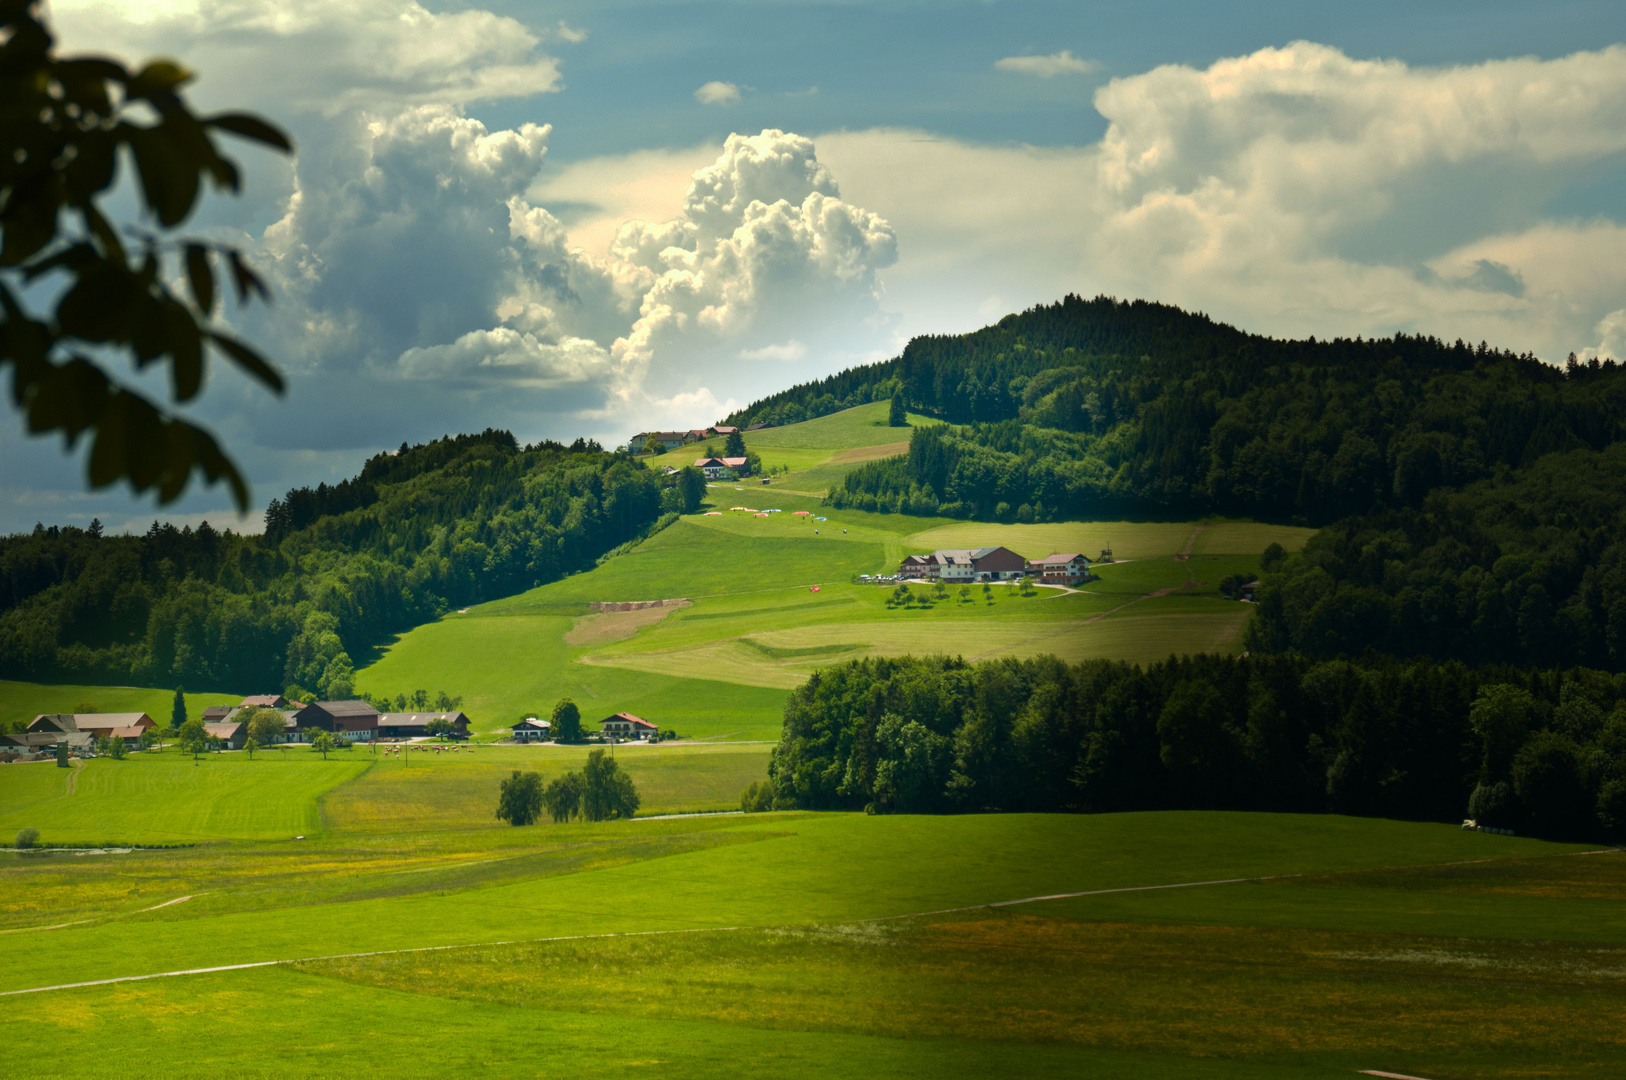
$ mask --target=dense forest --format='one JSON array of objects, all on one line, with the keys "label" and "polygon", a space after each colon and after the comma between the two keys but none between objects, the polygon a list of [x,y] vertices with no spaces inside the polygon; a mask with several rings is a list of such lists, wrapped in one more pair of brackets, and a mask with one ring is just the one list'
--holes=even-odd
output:
[{"label": "dense forest", "polygon": [[321,695],[351,691],[351,655],[453,608],[511,594],[592,566],[601,555],[646,533],[680,506],[682,496],[643,465],[585,442],[520,447],[509,432],[488,430],[376,455],[357,476],[334,486],[296,489],[269,504],[263,536],[156,524],[143,536],[106,536],[100,530],[38,526],[32,533],[0,538],[0,676],[48,681],[281,690],[290,685]]},{"label": "dense forest", "polygon": [[1006,520],[1059,520],[1128,514],[1191,515],[1215,513],[1318,525],[1384,509],[1417,508],[1436,487],[1461,487],[1529,466],[1548,453],[1605,448],[1626,436],[1626,370],[1609,360],[1555,368],[1531,356],[1408,334],[1374,340],[1288,341],[1250,335],[1165,305],[1068,296],[967,335],[917,337],[893,360],[848,371],[765,399],[732,415],[730,423],[782,422],[901,394],[910,408],[947,420],[950,426],[914,435],[908,455],[855,469],[829,498],[837,505]]},{"label": "dense forest", "polygon": [[1205,809],[1344,813],[1451,822],[1468,810],[1483,825],[1562,837],[1626,838],[1626,679],[1586,669],[1531,671],[1373,657],[1318,662],[1302,656],[1178,657],[1146,668],[1105,661],[1066,665],[1052,657],[971,664],[941,657],[858,660],[820,671],[791,695],[770,770],[774,806],[895,812]]}]

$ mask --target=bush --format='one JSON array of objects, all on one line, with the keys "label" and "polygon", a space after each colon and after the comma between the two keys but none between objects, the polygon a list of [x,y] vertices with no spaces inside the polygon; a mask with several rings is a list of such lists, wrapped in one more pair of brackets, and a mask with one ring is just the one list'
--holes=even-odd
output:
[{"label": "bush", "polygon": [[16,833],[15,847],[22,849],[32,848],[37,842],[39,838],[39,830],[32,828],[23,828]]},{"label": "bush", "polygon": [[1504,781],[1491,784],[1480,783],[1471,794],[1468,806],[1468,816],[1482,826],[1497,828],[1514,828],[1519,822],[1518,808],[1512,787]]}]

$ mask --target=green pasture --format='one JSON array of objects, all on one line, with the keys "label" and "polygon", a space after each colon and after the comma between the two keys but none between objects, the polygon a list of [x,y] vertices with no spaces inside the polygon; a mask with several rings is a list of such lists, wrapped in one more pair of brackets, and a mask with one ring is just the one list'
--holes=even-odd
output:
[{"label": "green pasture", "polygon": [[759,430],[743,435],[748,447],[762,453],[777,448],[845,450],[908,442],[913,427],[937,424],[942,421],[912,412],[907,415],[909,427],[892,427],[888,425],[890,402],[873,402],[797,424]]},{"label": "green pasture", "polygon": [[[1240,523],[1080,523],[1006,526],[832,510],[803,495],[745,485],[712,485],[713,512],[687,516],[629,552],[585,573],[462,612],[404,635],[357,675],[362,688],[392,694],[442,685],[461,695],[478,731],[496,731],[569,695],[591,720],[626,710],[695,738],[776,739],[785,693],[819,667],[871,655],[942,652],[974,659],[1055,654],[1071,661],[1098,658],[1148,663],[1174,654],[1236,651],[1250,608],[1218,596],[1220,578],[1256,569],[1258,552],[1218,553],[1279,540],[1295,545],[1298,531]],[[891,573],[904,553],[942,546],[1007,546],[1031,558],[1057,550],[1092,551],[1111,544],[1120,561],[1098,567],[1100,579],[1071,592],[1044,587],[1027,597],[1011,586],[951,588],[941,597],[927,585],[910,586],[920,603],[887,607],[894,586],[852,584],[856,575]],[[592,601],[692,600],[689,606],[626,617],[588,614]],[[1206,536],[1213,552],[1174,558]]]},{"label": "green pasture", "polygon": [[356,776],[368,766],[352,752],[335,753],[326,760],[305,748],[260,752],[252,761],[243,753],[210,754],[198,761],[173,748],[132,753],[122,761],[106,758],[83,760],[64,770],[51,761],[0,766],[0,841],[7,842],[22,827],[39,828],[43,843],[175,843],[224,838],[270,839],[320,831],[322,824],[318,800],[325,791]]},{"label": "green pasture", "polygon": [[[79,711],[78,706],[88,703],[103,713],[145,712],[161,725],[169,723],[175,690],[132,687],[65,684],[44,684],[0,679],[0,720],[31,722],[35,716],[46,713],[67,713]],[[189,715],[197,717],[206,707],[226,701],[236,704],[243,696],[217,693],[186,693],[185,698]]]},{"label": "green pasture", "polygon": [[[289,965],[26,995],[7,1013],[6,1054],[26,1054],[29,1075],[112,1075],[101,1049],[117,1047],[119,1076],[232,1075],[596,1075],[648,1067],[669,1075],[905,1076],[1332,1077],[1370,1068],[1439,1078],[1618,1074],[1626,1053],[1616,1020],[1626,1000],[1626,856],[1436,825],[1335,817],[1226,813],[929,817],[781,814],[511,828],[374,832],[380,822],[302,842],[251,843],[78,858],[0,856],[4,930],[73,923],[9,936],[0,990],[222,964],[320,957]],[[998,901],[1091,890],[1133,890],[1212,882],[987,908]],[[421,801],[456,803],[455,786],[418,788]]]}]

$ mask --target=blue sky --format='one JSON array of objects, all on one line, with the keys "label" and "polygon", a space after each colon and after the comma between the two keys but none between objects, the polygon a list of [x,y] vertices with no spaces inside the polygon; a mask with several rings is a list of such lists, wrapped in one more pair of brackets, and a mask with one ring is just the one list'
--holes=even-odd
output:
[{"label": "blue sky", "polygon": [[[249,191],[200,215],[193,227],[246,248],[272,281],[278,300],[269,312],[230,313],[235,326],[278,358],[292,389],[281,402],[221,369],[193,416],[216,429],[252,479],[257,506],[289,487],[348,476],[377,449],[493,425],[525,438],[594,436],[611,445],[644,428],[699,425],[789,384],[894,354],[913,333],[962,331],[1070,291],[1163,299],[1278,336],[1421,332],[1493,342],[1560,362],[1568,352],[1626,354],[1626,7],[1610,4],[603,3],[262,0],[54,0],[64,50],[176,55],[201,72],[194,96],[203,106],[248,106],[284,122],[301,144],[294,162],[245,151]],[[0,529],[30,528],[35,520],[141,528],[155,516],[244,527],[220,490],[200,489],[164,512],[123,490],[85,491],[82,458],[0,428]]]}]

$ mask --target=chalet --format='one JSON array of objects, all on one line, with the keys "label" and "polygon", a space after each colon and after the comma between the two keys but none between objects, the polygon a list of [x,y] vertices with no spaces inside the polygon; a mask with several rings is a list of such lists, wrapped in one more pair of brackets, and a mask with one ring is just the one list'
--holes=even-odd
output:
[{"label": "chalet", "polygon": [[749,463],[747,457],[714,457],[697,459],[694,467],[701,469],[707,480],[716,480],[725,479],[731,470],[736,476],[750,475]]},{"label": "chalet", "polygon": [[379,715],[376,709],[366,701],[349,700],[334,702],[317,702],[305,705],[296,714],[297,726],[301,728],[318,728],[351,741],[370,741],[378,737]]},{"label": "chalet", "polygon": [[432,720],[442,719],[449,721],[454,729],[448,737],[455,739],[467,739],[469,735],[469,723],[466,715],[459,711],[447,712],[395,713],[382,713],[378,719],[378,737],[385,739],[404,739],[428,736],[427,726]]},{"label": "chalet", "polygon": [[1028,566],[1021,556],[1007,548],[1001,546],[972,549],[941,549],[927,556],[907,556],[900,564],[899,577],[938,580],[946,583],[963,583],[1013,580],[1022,577]]},{"label": "chalet", "polygon": [[26,753],[53,753],[59,743],[66,743],[71,750],[84,752],[93,748],[93,742],[89,733],[76,731],[66,733],[53,729],[52,730],[28,731],[0,736],[0,748]]},{"label": "chalet", "polygon": [[226,722],[204,723],[204,730],[211,737],[220,741],[226,749],[241,750],[247,743],[247,723],[239,721],[228,721]]},{"label": "chalet", "polygon": [[1036,577],[1044,584],[1075,585],[1090,578],[1090,561],[1087,556],[1076,553],[1059,553],[1047,556],[1043,559],[1030,561],[1027,565],[1028,573]]},{"label": "chalet", "polygon": [[203,711],[200,718],[205,724],[226,722],[236,711],[238,707],[223,704],[215,706],[206,707]]},{"label": "chalet", "polygon": [[670,451],[700,440],[704,434],[697,431],[644,432],[629,441],[629,447],[636,452],[654,452],[658,450]]},{"label": "chalet", "polygon": [[716,425],[706,429],[706,433],[708,437],[725,437],[738,432],[739,428],[735,426]]},{"label": "chalet", "polygon": [[512,736],[515,742],[537,742],[546,741],[552,738],[551,730],[551,721],[541,720],[535,717],[529,717],[511,726]]},{"label": "chalet", "polygon": [[605,718],[601,723],[601,734],[623,738],[647,739],[659,733],[657,725],[629,713],[621,712]]},{"label": "chalet", "polygon": [[279,694],[250,696],[243,699],[238,707],[243,709],[256,708],[267,708],[279,710],[287,709],[290,704],[286,698]]}]

